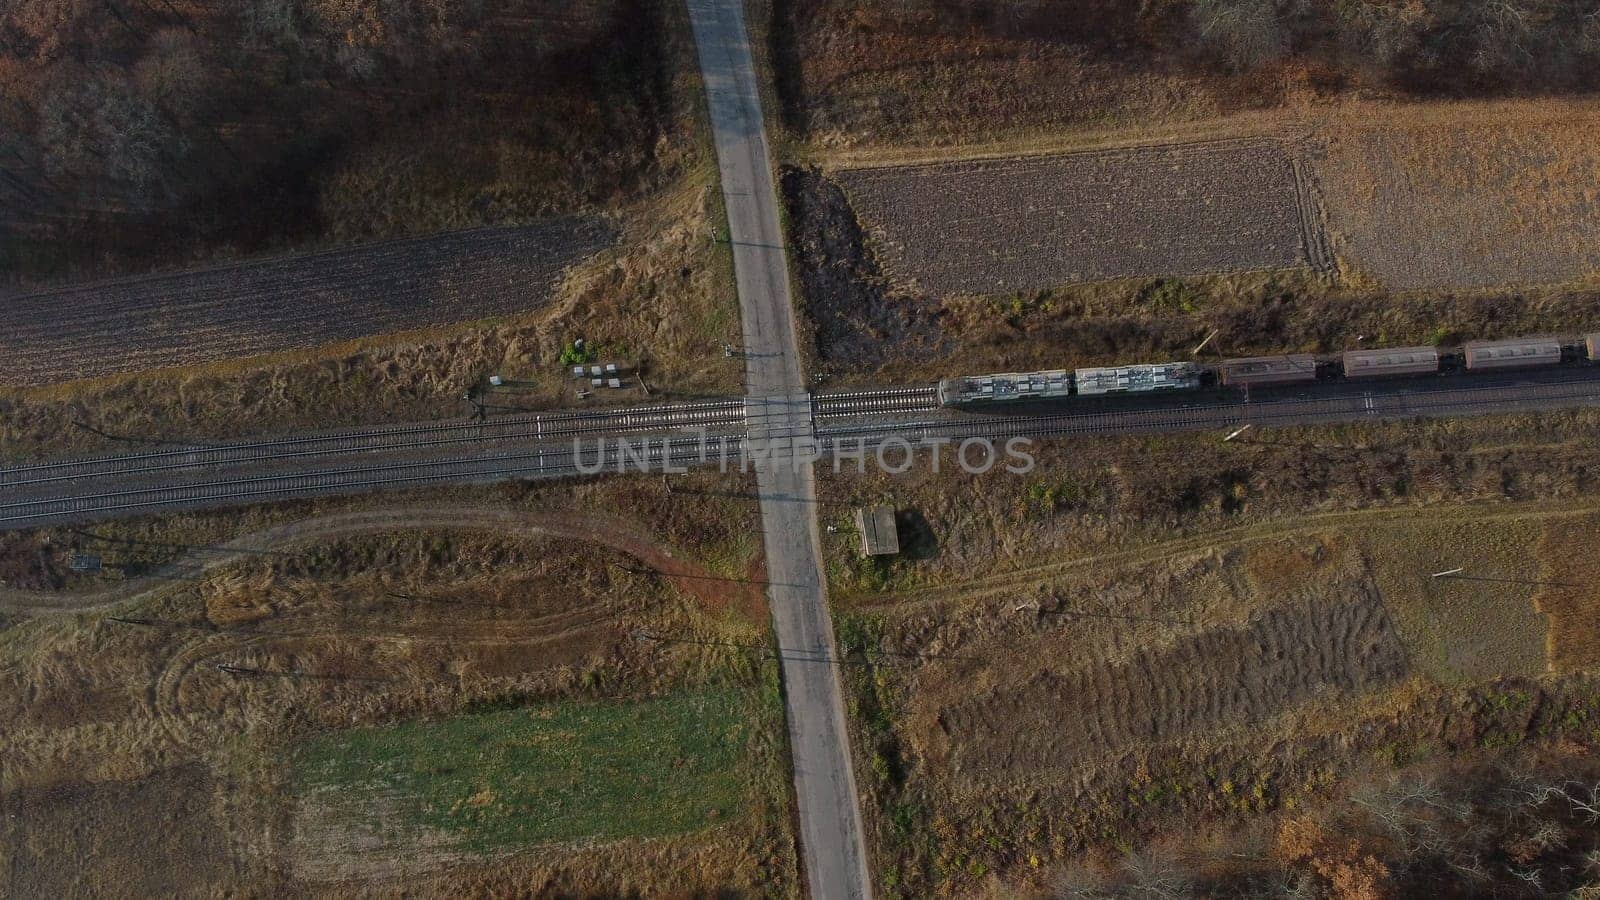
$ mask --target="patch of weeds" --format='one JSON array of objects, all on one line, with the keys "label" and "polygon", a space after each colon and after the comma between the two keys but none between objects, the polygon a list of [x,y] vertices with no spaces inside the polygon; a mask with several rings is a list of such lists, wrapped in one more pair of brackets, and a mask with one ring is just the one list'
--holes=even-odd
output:
[{"label": "patch of weeds", "polygon": [[1095,497],[1097,486],[1083,482],[1069,476],[1054,480],[1041,480],[1030,485],[1026,493],[1028,513],[1038,515],[1050,515],[1065,509],[1076,509],[1088,505]]},{"label": "patch of weeds", "polygon": [[586,343],[580,344],[576,341],[568,343],[563,349],[560,358],[561,365],[570,366],[593,363],[599,356],[599,350]]},{"label": "patch of weeds", "polygon": [[883,644],[884,624],[881,617],[850,613],[838,619],[837,640],[842,657],[865,664],[846,667],[844,677],[847,694],[859,735],[860,752],[865,758],[867,771],[862,787],[877,815],[870,818],[870,825],[876,829],[885,858],[900,860],[900,865],[886,872],[879,880],[885,893],[892,896],[922,896],[933,875],[931,861],[937,857],[938,831],[929,825],[929,809],[912,793],[901,740],[895,725],[897,700],[902,690],[897,669],[870,664]]},{"label": "patch of weeds", "polygon": [[1148,282],[1140,288],[1136,298],[1138,303],[1143,306],[1166,311],[1189,313],[1195,312],[1204,301],[1204,296],[1184,279],[1164,278]]}]

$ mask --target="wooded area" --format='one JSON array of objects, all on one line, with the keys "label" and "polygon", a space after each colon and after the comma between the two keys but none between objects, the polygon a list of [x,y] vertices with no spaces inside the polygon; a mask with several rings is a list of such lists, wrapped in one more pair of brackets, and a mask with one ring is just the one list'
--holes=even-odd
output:
[{"label": "wooded area", "polygon": [[793,0],[785,4],[803,21],[849,21],[864,29],[914,29],[926,32],[979,30],[1004,38],[1042,38],[1079,43],[1105,51],[1158,51],[1239,71],[1295,58],[1330,69],[1329,74],[1388,82],[1411,89],[1454,93],[1526,90],[1539,93],[1597,87],[1600,76],[1600,8],[1585,0],[1180,0],[1094,0],[1066,5],[1048,0]]},{"label": "wooded area", "polygon": [[[1216,97],[1196,100],[1203,115],[1280,103],[1285,83],[1322,95],[1351,91],[1409,97],[1547,96],[1600,89],[1600,9],[1588,0],[1089,0],[1067,4],[1048,0],[771,0],[771,44],[786,124],[800,132],[863,129],[864,111],[885,107],[876,117],[892,124],[904,117],[929,132],[927,111],[896,113],[926,92],[936,113],[939,103],[959,108],[945,117],[978,116],[1056,125],[1070,118],[1072,103],[1083,105],[1090,119],[1127,114],[1149,95],[1173,88],[1160,79],[1178,77],[1192,96],[1197,81],[1215,89]],[[990,111],[969,82],[992,80],[996,99]],[[951,85],[938,80],[941,72],[951,73]]]},{"label": "wooded area", "polygon": [[438,0],[16,0],[0,10],[0,283],[147,269],[286,247],[514,222],[616,200],[652,178],[672,116],[671,66],[661,43],[671,30],[658,3]]}]

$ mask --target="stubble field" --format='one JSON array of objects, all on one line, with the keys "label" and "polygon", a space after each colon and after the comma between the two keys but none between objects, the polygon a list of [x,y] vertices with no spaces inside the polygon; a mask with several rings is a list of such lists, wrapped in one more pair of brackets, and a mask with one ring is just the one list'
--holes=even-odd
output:
[{"label": "stubble field", "polygon": [[1319,220],[1300,184],[1289,147],[1275,140],[1245,140],[1087,152],[1059,156],[845,171],[837,174],[885,260],[887,272],[935,295],[1019,293],[1074,283],[1132,277],[1178,276],[1324,265]]},{"label": "stubble field", "polygon": [[1568,282],[1600,274],[1600,142],[1600,109],[1587,102],[1544,101],[1539,103],[1405,108],[1375,115],[1357,109],[1331,116],[1322,127],[1326,146],[1318,163],[1331,228],[1340,236],[1339,249],[1353,268],[1394,290],[1490,287]]}]

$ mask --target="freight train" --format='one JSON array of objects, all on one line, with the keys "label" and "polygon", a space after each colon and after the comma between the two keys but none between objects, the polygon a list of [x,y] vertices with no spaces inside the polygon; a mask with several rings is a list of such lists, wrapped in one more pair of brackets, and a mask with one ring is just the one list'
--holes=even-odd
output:
[{"label": "freight train", "polygon": [[1213,385],[1244,388],[1296,384],[1335,379],[1357,380],[1455,372],[1484,372],[1558,365],[1564,362],[1600,362],[1600,332],[1575,340],[1552,337],[1470,342],[1458,348],[1410,347],[1350,351],[1322,358],[1306,353],[1218,360],[1214,363],[1181,362],[970,376],[942,380],[938,387],[939,402],[948,407],[983,406],[1000,403],[1047,400],[1071,396],[1091,397],[1190,391]]}]

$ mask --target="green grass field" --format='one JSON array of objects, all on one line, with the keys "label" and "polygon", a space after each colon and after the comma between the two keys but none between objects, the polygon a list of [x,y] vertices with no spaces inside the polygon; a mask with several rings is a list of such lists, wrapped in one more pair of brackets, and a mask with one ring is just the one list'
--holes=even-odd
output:
[{"label": "green grass field", "polygon": [[531,845],[682,834],[741,817],[750,805],[744,761],[753,733],[742,693],[728,688],[681,693],[642,702],[606,703],[565,702],[330,734],[302,744],[295,756],[296,795],[337,818],[385,815],[402,820],[389,822],[386,831],[424,831],[442,837],[462,851],[484,853]]}]

